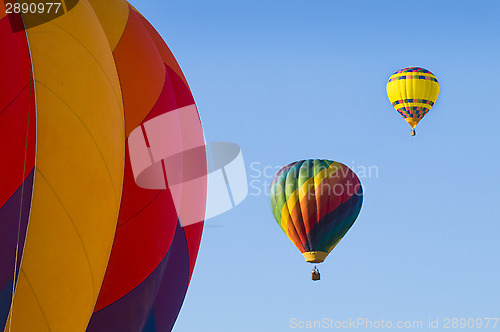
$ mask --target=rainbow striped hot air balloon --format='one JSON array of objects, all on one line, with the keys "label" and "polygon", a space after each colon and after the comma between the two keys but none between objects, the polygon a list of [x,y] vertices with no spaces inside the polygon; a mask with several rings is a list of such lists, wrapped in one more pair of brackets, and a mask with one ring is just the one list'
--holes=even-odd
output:
[{"label": "rainbow striped hot air balloon", "polygon": [[392,105],[399,112],[412,128],[411,135],[415,136],[415,129],[420,120],[427,114],[437,100],[439,92],[439,84],[436,77],[429,71],[425,69],[417,67],[407,67],[396,72],[390,77],[387,86],[387,94]]},{"label": "rainbow striped hot air balloon", "polygon": [[[131,162],[130,136],[135,131],[141,134],[134,144],[145,143],[135,152],[146,156],[134,159],[147,171],[152,170],[163,179],[163,158],[155,159],[151,151],[166,146],[172,150],[185,146],[204,145],[203,133],[192,95],[182,71],[164,41],[146,19],[124,0],[67,0],[59,7],[59,15],[7,13],[6,2],[12,6],[22,1],[0,1],[0,172],[0,331],[25,332],[59,331],[64,332],[104,331],[137,332],[168,331],[172,328],[183,301],[194,266],[203,228],[203,219],[182,228],[181,217],[175,206],[172,186],[163,182],[156,190],[139,186]],[[204,213],[205,201],[190,201],[190,208]],[[161,134],[175,132],[176,136],[156,144]],[[157,120],[171,114],[168,130]],[[178,171],[182,178],[189,168],[180,167]],[[202,183],[197,189],[203,193],[207,185]],[[183,117],[191,121],[183,124]]]},{"label": "rainbow striped hot air balloon", "polygon": [[343,164],[329,160],[310,159],[294,162],[284,167],[276,174],[271,185],[270,194],[270,203],[272,212],[279,226],[304,256],[308,263],[321,263],[339,242],[351,227],[359,214],[361,208],[363,195],[361,183],[355,173]]}]

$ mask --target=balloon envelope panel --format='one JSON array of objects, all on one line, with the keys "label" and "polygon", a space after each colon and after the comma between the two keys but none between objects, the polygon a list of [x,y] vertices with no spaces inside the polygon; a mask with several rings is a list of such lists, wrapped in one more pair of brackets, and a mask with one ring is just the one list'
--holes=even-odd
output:
[{"label": "balloon envelope panel", "polygon": [[0,51],[0,66],[2,74],[0,78],[0,143],[0,154],[2,161],[0,165],[0,330],[4,329],[10,309],[13,288],[14,274],[18,275],[25,239],[31,201],[33,182],[34,178],[36,126],[34,88],[31,62],[26,35],[12,33],[10,22],[7,17],[0,18],[0,32],[2,48],[9,52]]}]

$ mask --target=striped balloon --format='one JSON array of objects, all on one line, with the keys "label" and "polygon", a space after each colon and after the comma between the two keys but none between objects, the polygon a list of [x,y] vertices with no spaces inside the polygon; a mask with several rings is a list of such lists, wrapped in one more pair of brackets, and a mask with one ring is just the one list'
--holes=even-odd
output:
[{"label": "striped balloon", "polygon": [[[179,65],[162,38],[146,19],[125,0],[66,0],[52,6],[52,13],[58,8],[60,15],[7,12],[7,7],[27,1],[0,0],[0,163],[0,331],[67,332],[154,332],[171,330],[182,305],[195,264],[203,229],[203,220],[186,225],[175,205],[172,183],[158,189],[148,189],[137,184],[131,163],[130,134],[138,128],[148,139],[147,152],[158,145],[149,129],[155,119],[174,114],[166,127],[163,121],[157,131],[177,133],[175,140],[160,140],[160,145],[172,151],[188,145],[205,146],[203,132],[192,94]],[[182,163],[171,178],[166,171],[161,173],[162,180],[185,176],[193,161]],[[165,170],[165,158],[154,159],[152,151],[144,160],[159,167],[153,169]],[[190,199],[189,209],[204,212],[206,203]],[[206,193],[206,184],[199,181],[195,187],[198,192]],[[206,161],[204,156],[197,161],[206,173]],[[191,122],[183,122],[186,110],[190,110]]]},{"label": "striped balloon", "polygon": [[354,172],[343,164],[328,160],[311,159],[294,162],[281,169],[275,176],[270,188],[270,202],[272,211],[276,220],[289,239],[291,240],[304,256],[307,262],[314,263],[322,262],[348,231],[356,219],[361,209],[363,195],[360,181]]},{"label": "striped balloon", "polygon": [[420,120],[427,114],[437,100],[439,92],[439,84],[435,76],[429,71],[425,69],[417,67],[409,67],[398,71],[391,76],[387,84],[387,93],[390,101],[395,109],[399,112],[412,128],[412,137],[415,133],[415,128]]}]

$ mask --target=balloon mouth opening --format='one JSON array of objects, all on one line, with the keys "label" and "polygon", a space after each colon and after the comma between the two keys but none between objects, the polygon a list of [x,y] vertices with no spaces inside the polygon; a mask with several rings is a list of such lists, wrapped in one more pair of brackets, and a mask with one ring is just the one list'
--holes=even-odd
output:
[{"label": "balloon mouth opening", "polygon": [[419,121],[418,119],[412,118],[407,118],[404,120],[406,120],[408,124],[413,128],[411,129],[415,129],[415,128],[417,125]]},{"label": "balloon mouth opening", "polygon": [[320,251],[312,251],[308,252],[304,252],[303,255],[305,259],[308,263],[320,263],[324,261],[328,254],[328,253]]}]

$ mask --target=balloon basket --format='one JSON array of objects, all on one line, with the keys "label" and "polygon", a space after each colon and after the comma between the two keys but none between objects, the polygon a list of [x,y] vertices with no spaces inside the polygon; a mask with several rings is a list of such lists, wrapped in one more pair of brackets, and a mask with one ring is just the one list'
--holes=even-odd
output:
[{"label": "balloon basket", "polygon": [[315,267],[311,273],[311,280],[315,281],[319,281],[320,279],[320,274],[319,270]]},{"label": "balloon basket", "polygon": [[411,131],[411,136],[415,136],[416,135],[416,131],[414,130]]}]

